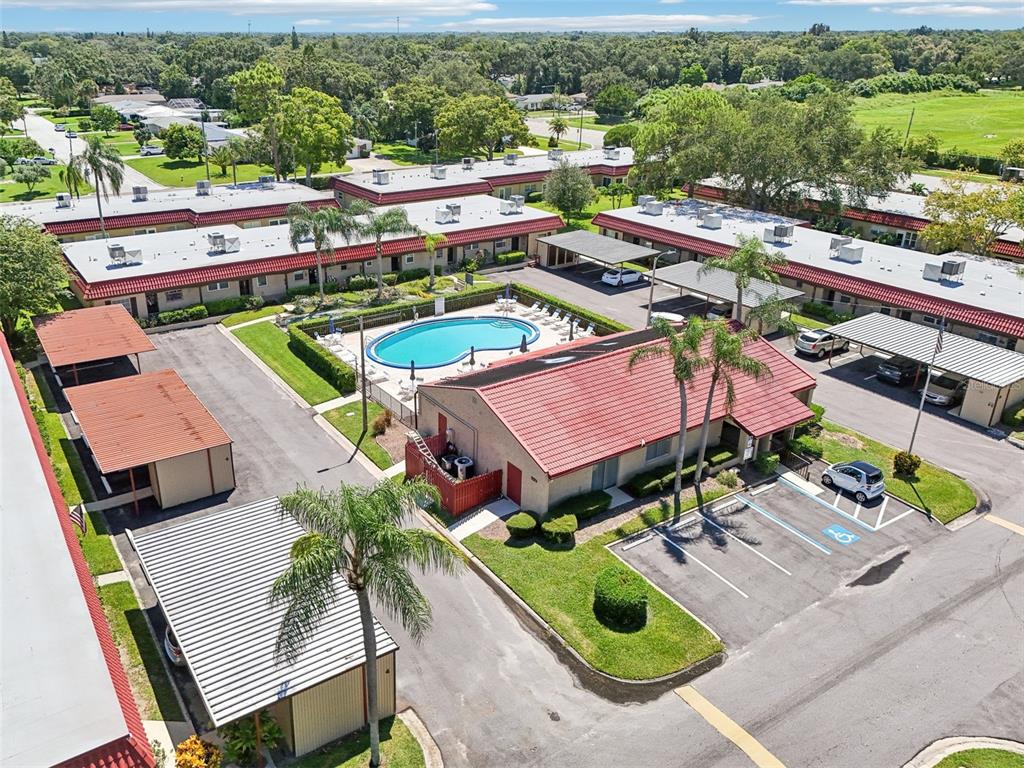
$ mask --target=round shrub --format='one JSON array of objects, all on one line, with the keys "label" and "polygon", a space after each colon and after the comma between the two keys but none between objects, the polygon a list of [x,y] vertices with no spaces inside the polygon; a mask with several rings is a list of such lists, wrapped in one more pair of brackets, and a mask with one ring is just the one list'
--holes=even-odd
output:
[{"label": "round shrub", "polygon": [[537,527],[537,521],[533,513],[526,511],[521,511],[508,518],[505,522],[510,537],[515,538],[525,538],[533,535]]},{"label": "round shrub", "polygon": [[647,620],[648,589],[644,579],[636,572],[621,564],[615,564],[603,569],[598,575],[594,589],[594,611],[599,620],[612,626],[631,629],[643,627]]},{"label": "round shrub", "polygon": [[731,489],[736,488],[739,482],[739,476],[734,470],[725,470],[720,472],[716,476],[716,480],[725,487]]},{"label": "round shrub", "polygon": [[894,473],[900,476],[911,477],[915,476],[922,463],[920,456],[904,451],[900,451],[894,455],[893,459]]},{"label": "round shrub", "polygon": [[576,516],[572,514],[565,514],[545,521],[541,524],[541,528],[543,536],[550,541],[557,544],[564,544],[571,543],[578,528],[578,522]]}]

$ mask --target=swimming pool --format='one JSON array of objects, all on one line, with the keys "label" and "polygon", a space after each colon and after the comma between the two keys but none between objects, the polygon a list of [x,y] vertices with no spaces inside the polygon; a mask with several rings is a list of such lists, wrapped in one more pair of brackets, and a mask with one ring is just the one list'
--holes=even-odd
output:
[{"label": "swimming pool", "polygon": [[477,351],[514,349],[519,347],[525,335],[527,344],[536,341],[540,334],[538,327],[525,320],[492,316],[477,317],[456,317],[419,321],[378,337],[368,346],[367,355],[374,361],[391,367],[408,368],[413,361],[417,368],[431,368],[452,364],[469,355],[471,346]]}]

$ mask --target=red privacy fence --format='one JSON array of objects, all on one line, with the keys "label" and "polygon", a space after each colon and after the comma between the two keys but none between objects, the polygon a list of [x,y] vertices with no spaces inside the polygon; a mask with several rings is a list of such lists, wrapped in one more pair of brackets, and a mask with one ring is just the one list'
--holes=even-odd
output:
[{"label": "red privacy fence", "polygon": [[[406,475],[412,477],[421,475],[438,490],[441,498],[441,505],[451,515],[458,516],[470,509],[500,496],[502,487],[502,471],[498,470],[460,481],[446,473],[427,457],[423,455],[422,449],[413,441],[408,441],[405,450],[405,465]],[[445,445],[445,434],[421,438],[433,457],[437,457]]]}]

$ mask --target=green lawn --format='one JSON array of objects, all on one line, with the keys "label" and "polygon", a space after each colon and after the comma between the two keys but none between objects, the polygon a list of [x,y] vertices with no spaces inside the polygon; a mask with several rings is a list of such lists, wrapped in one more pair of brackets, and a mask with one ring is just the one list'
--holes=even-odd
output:
[{"label": "green lawn", "polygon": [[1024,755],[998,749],[968,749],[948,756],[938,763],[934,768],[1024,768]]},{"label": "green lawn", "polygon": [[[599,193],[595,199],[584,211],[582,218],[563,218],[567,224],[560,231],[584,229],[596,232],[599,228],[592,223],[593,216],[602,211],[611,210],[613,206],[611,197]],[[544,201],[527,204],[533,207],[561,215],[557,208]],[[620,203],[620,207],[629,206],[629,198],[627,197]]]},{"label": "green lawn", "polygon": [[[825,421],[823,425],[825,430],[821,439],[824,450],[824,460],[830,463],[864,460],[881,468],[886,474],[886,490],[893,495],[930,512],[940,522],[947,523],[971,510],[976,504],[975,494],[964,481],[947,471],[928,463],[923,463],[913,481],[894,476],[892,469],[894,456],[897,450],[833,423]],[[837,439],[828,437],[826,433],[840,433],[852,436],[863,444],[861,448],[841,442]]]},{"label": "green lawn", "polygon": [[[291,768],[363,768],[369,764],[369,729],[362,729],[333,744],[303,756],[291,764]],[[422,750],[418,742],[402,721],[396,717],[382,719],[379,724],[382,764],[388,768],[422,768],[425,764]]]},{"label": "green lawn", "polygon": [[267,305],[255,310],[245,310],[229,315],[221,320],[222,324],[228,327],[232,327],[247,322],[275,315],[283,310],[282,305]]},{"label": "green lawn", "polygon": [[288,344],[288,335],[269,322],[242,327],[232,333],[251,350],[309,404],[314,405],[339,397],[341,393],[307,366],[305,362],[293,353]]},{"label": "green lawn", "polygon": [[[357,401],[323,413],[324,418],[354,444],[359,440],[362,429],[362,407],[361,402]],[[387,451],[380,445],[376,441],[372,434],[368,431],[359,445],[359,450],[367,456],[379,469],[386,469],[395,464]],[[380,414],[384,412],[384,408],[374,402],[370,401],[367,408],[369,425]]]},{"label": "green lawn", "polygon": [[969,181],[984,183],[991,183],[999,181],[999,177],[995,175],[935,168],[918,169],[915,173],[937,177],[941,179],[957,177],[962,177]]},{"label": "green lawn", "polygon": [[613,533],[567,550],[551,548],[537,541],[497,540],[473,534],[463,542],[467,547],[540,615],[591,665],[608,674],[627,679],[642,680],[667,675],[689,666],[722,650],[722,644],[692,616],[655,589],[649,589],[648,622],[644,628],[630,632],[621,632],[608,628],[596,618],[592,605],[597,574],[606,567],[620,562],[603,544],[617,536]]},{"label": "green lawn", "polygon": [[[199,180],[207,178],[205,162],[191,159],[183,159],[173,160],[164,156],[153,156],[129,159],[125,162],[157,183],[166,186],[191,187]],[[252,164],[239,164],[236,170],[238,182],[256,181],[260,175],[273,175],[273,169],[268,166],[259,166]],[[226,169],[226,173],[222,174],[219,167],[210,163],[210,180],[215,184],[232,184],[235,178],[229,165]],[[347,164],[341,166],[331,163],[323,165],[318,173],[324,174],[342,172],[352,170]],[[298,170],[297,177],[302,178],[304,174]]]},{"label": "green lawn", "polygon": [[[455,163],[460,161],[462,156],[449,156],[439,153],[436,159],[433,151],[425,152],[415,147],[411,147],[400,141],[398,142],[376,142],[371,152],[372,156],[387,159],[399,165],[425,165],[432,164],[436,161],[442,163]],[[497,151],[493,153],[495,159],[502,157],[506,153],[502,151]],[[477,159],[486,159],[486,154],[478,154]],[[547,137],[543,137],[544,146],[546,146]]]},{"label": "green lawn", "polygon": [[829,323],[820,320],[812,317],[793,312],[790,315],[790,319],[797,325],[803,328],[810,329],[822,329],[830,327]]},{"label": "green lawn", "polygon": [[180,721],[184,719],[162,661],[162,644],[156,643],[144,614],[138,603],[130,583],[126,582],[115,582],[98,588],[101,601],[116,643],[121,651],[121,655],[142,719]]},{"label": "green lawn", "polygon": [[869,99],[859,98],[855,100],[854,113],[858,122],[865,127],[890,126],[904,136],[912,109],[915,110],[911,136],[935,135],[943,148],[956,147],[964,152],[997,157],[1001,148],[1011,139],[1024,137],[1024,91],[982,90],[975,94],[946,91],[940,91],[918,94],[882,94]]},{"label": "green lawn", "polygon": [[[67,191],[66,186],[60,181],[59,173],[63,166],[46,166],[51,172],[50,177],[36,184],[32,192],[28,192],[26,185],[13,180],[11,171],[7,173],[0,181],[0,202],[27,202],[37,199],[54,197],[58,193]],[[92,187],[87,185],[81,191],[82,195],[92,192]]]},{"label": "green lawn", "polygon": [[[571,129],[568,133],[564,134],[562,139],[558,143],[558,148],[568,151],[573,151],[590,149],[591,145],[584,141],[582,145],[576,140],[571,139],[572,132]],[[533,134],[532,137],[536,146],[541,149],[550,149],[548,143],[550,135],[543,135]]]},{"label": "green lawn", "polygon": [[[630,121],[618,119],[603,119],[597,116],[583,117],[583,127],[586,129],[597,130],[605,132],[618,125],[623,124]],[[571,127],[579,127],[579,119],[569,121]]]}]

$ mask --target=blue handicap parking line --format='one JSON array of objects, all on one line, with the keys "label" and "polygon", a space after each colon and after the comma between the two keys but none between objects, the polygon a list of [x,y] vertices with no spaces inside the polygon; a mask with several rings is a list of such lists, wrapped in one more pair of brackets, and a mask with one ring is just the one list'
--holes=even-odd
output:
[{"label": "blue handicap parking line", "polygon": [[847,546],[859,540],[860,537],[838,524],[834,524],[821,531],[827,536],[843,546]]}]

